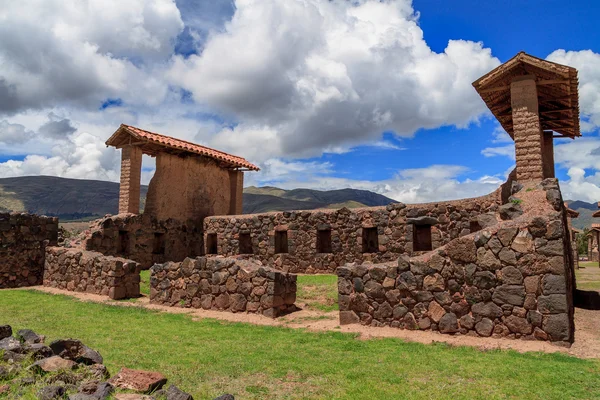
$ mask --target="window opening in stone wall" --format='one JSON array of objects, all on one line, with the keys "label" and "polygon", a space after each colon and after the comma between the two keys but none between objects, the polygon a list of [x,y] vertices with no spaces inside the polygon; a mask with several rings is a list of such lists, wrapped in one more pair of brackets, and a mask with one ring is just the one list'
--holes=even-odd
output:
[{"label": "window opening in stone wall", "polygon": [[165,254],[166,242],[166,238],[165,233],[154,232],[153,245],[153,254]]},{"label": "window opening in stone wall", "polygon": [[206,252],[208,254],[218,254],[217,235],[216,233],[209,233],[208,235],[207,233]]},{"label": "window opening in stone wall", "polygon": [[129,254],[130,248],[129,232],[120,230],[118,236],[117,253],[125,255]]},{"label": "window opening in stone wall", "polygon": [[252,244],[251,237],[249,233],[240,233],[239,238],[239,254],[253,254],[253,249]]},{"label": "window opening in stone wall", "polygon": [[331,229],[324,229],[322,230],[317,230],[317,253],[332,253]]},{"label": "window opening in stone wall", "polygon": [[471,221],[470,222],[470,232],[473,233],[478,231],[481,230],[481,227],[478,222],[479,221],[473,220]]},{"label": "window opening in stone wall", "polygon": [[362,253],[375,253],[379,251],[378,238],[377,227],[373,227],[369,228],[362,228]]},{"label": "window opening in stone wall", "polygon": [[413,225],[413,233],[414,231],[413,240],[413,251],[432,251],[431,225]]},{"label": "window opening in stone wall", "polygon": [[288,238],[287,231],[275,231],[274,243],[275,247],[275,254],[288,253]]}]

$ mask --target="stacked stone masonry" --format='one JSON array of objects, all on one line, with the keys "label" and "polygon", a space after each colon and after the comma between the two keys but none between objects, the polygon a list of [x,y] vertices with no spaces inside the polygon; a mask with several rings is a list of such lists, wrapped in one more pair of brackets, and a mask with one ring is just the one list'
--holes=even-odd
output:
[{"label": "stacked stone masonry", "polygon": [[106,255],[118,256],[137,261],[143,268],[147,269],[155,263],[162,263],[168,261],[181,261],[188,257],[195,257],[203,254],[203,237],[201,231],[201,227],[191,223],[184,223],[171,219],[164,221],[160,221],[146,214],[137,215],[127,214],[122,214],[104,218],[94,222],[90,232],[86,234],[83,245],[86,250],[96,251]]},{"label": "stacked stone masonry", "polygon": [[[484,197],[454,201],[409,205],[398,203],[382,207],[350,209],[279,212],[263,214],[207,217],[204,221],[204,231],[207,255],[216,254],[224,256],[235,256],[249,250],[252,258],[274,268],[295,273],[331,273],[348,262],[384,262],[394,260],[401,254],[417,254],[437,248],[456,238],[469,234],[496,221],[495,213],[503,202],[509,182],[494,192]],[[419,248],[415,240],[421,239],[414,230],[422,231],[426,238],[424,247]],[[282,240],[286,243],[282,247],[277,242]],[[248,243],[244,246],[244,238]]]},{"label": "stacked stone masonry", "polygon": [[18,213],[11,214],[7,213],[0,213],[0,289],[38,285],[42,283],[44,265],[45,249],[47,245],[56,245],[58,236],[58,218]]},{"label": "stacked stone masonry", "polygon": [[133,146],[126,146],[122,149],[121,172],[121,178],[119,204],[119,213],[139,213],[140,209],[140,186],[142,159],[142,153],[139,147]]},{"label": "stacked stone masonry", "polygon": [[70,249],[59,247],[47,247],[46,252],[46,257],[43,284],[47,286],[70,291],[106,295],[113,299],[120,299],[140,297],[140,269],[139,264],[131,260],[109,256],[105,256],[99,253],[75,249]]},{"label": "stacked stone masonry", "polygon": [[[569,343],[573,342],[573,263],[565,216],[556,180],[545,180],[542,187],[529,188],[514,195],[528,198],[523,215],[454,240],[439,249],[415,258],[401,257],[397,263],[377,264],[351,264],[338,268],[340,324],[359,323],[367,325],[438,331],[445,334],[459,334],[544,340]],[[540,204],[549,205],[546,199],[552,200],[554,208],[539,210]]]},{"label": "stacked stone masonry", "polygon": [[296,298],[296,275],[280,272],[248,260],[237,258],[199,257],[195,259],[187,258],[181,263],[170,262],[163,264],[156,264],[151,268],[150,289],[150,303],[171,306],[176,306],[261,314],[273,318],[295,309],[294,303]]}]

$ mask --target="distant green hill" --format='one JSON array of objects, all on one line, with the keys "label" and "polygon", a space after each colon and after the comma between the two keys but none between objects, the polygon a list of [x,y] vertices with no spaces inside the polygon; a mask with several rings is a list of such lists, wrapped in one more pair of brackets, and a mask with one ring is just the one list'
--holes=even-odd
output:
[{"label": "distant green hill", "polygon": [[[27,177],[4,178],[0,179],[0,211],[14,211],[57,216],[62,220],[77,220],[98,218],[107,214],[116,214],[118,209],[119,184],[112,182],[61,178],[48,176],[31,176]],[[395,201],[384,196],[369,191],[349,189],[322,191],[306,189],[285,190],[273,187],[249,187],[244,189],[244,213],[259,213],[273,211],[298,210],[306,210],[320,208],[330,208],[375,206],[386,205]],[[142,208],[147,191],[147,186],[141,186]]]},{"label": "distant green hill", "polygon": [[592,223],[600,223],[600,218],[592,218],[592,214],[599,210],[597,203],[589,203],[582,201],[577,200],[575,201],[568,200],[566,202],[570,208],[578,212],[579,212],[579,217],[572,220],[572,223],[575,228],[582,229],[590,227]]}]

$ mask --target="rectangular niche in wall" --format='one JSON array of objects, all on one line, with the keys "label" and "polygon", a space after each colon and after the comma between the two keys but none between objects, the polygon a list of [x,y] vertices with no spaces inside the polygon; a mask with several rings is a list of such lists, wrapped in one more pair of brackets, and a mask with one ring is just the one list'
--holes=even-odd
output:
[{"label": "rectangular niche in wall", "polygon": [[478,231],[481,230],[481,226],[479,224],[477,220],[471,220],[469,226],[470,224],[470,233],[473,233]]},{"label": "rectangular niche in wall", "polygon": [[362,253],[375,253],[379,251],[378,238],[377,227],[372,227],[368,228],[362,228]]},{"label": "rectangular niche in wall", "polygon": [[130,249],[129,232],[120,230],[118,235],[117,252],[119,254],[125,255],[129,254]]},{"label": "rectangular niche in wall", "polygon": [[431,251],[432,249],[431,225],[413,225],[413,251]]},{"label": "rectangular niche in wall", "polygon": [[207,233],[206,250],[206,254],[218,254],[218,250],[217,235],[216,233],[209,233],[208,235]]},{"label": "rectangular niche in wall", "polygon": [[317,253],[332,253],[331,229],[318,229],[317,232]]},{"label": "rectangular niche in wall", "polygon": [[281,231],[275,231],[274,244],[275,250],[275,254],[288,253],[288,238],[287,231],[283,230]]},{"label": "rectangular niche in wall", "polygon": [[239,254],[253,254],[253,250],[251,238],[250,233],[240,233],[239,236]]},{"label": "rectangular niche in wall", "polygon": [[154,232],[153,245],[153,254],[165,254],[166,242],[166,238],[165,233]]}]

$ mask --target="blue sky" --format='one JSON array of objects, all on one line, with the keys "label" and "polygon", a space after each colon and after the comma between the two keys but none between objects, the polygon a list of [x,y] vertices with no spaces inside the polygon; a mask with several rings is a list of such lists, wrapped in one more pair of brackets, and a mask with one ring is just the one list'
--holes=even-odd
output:
[{"label": "blue sky", "polygon": [[[522,50],[539,57],[574,66],[579,70],[583,138],[572,141],[556,141],[556,168],[566,197],[592,201],[600,200],[600,162],[595,161],[600,145],[600,46],[596,26],[600,12],[599,2],[519,1],[459,1],[400,0],[392,1],[252,0],[132,0],[128,2],[88,0],[66,6],[59,0],[24,0],[23,4],[4,7],[0,12],[0,59],[0,147],[0,176],[49,175],[118,181],[119,153],[103,144],[121,122],[203,144],[246,157],[260,166],[262,172],[246,174],[246,184],[325,189],[348,187],[372,190],[408,203],[482,195],[496,188],[514,165],[512,145],[469,83]],[[150,157],[144,159],[143,181],[151,180],[155,164]]]}]

